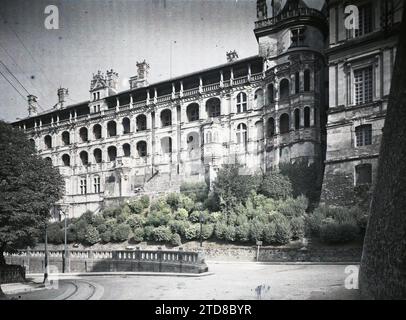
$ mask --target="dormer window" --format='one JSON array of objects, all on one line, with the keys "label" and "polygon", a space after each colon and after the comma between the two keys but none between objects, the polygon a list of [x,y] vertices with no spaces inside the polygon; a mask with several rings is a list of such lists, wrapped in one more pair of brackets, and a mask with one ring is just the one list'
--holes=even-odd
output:
[{"label": "dormer window", "polygon": [[305,27],[301,27],[297,28],[291,29],[291,43],[292,41],[291,47],[295,47],[302,46],[304,45],[305,33]]}]

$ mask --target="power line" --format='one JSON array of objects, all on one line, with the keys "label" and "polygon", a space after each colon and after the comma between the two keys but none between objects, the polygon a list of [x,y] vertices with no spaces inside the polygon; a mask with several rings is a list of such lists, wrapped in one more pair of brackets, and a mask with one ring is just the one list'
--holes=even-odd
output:
[{"label": "power line", "polygon": [[26,99],[23,94],[19,91],[7,77],[0,71],[0,73],[4,78],[15,90],[23,99],[25,102],[26,100]]}]

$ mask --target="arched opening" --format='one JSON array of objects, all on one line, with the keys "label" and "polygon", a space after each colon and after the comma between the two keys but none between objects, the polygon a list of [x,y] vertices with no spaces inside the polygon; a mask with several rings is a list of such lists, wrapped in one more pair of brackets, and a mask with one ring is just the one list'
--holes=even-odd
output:
[{"label": "arched opening", "polygon": [[199,120],[199,105],[196,103],[192,103],[187,106],[187,111],[186,109],[187,114],[188,122],[196,121]]},{"label": "arched opening", "polygon": [[95,149],[93,153],[94,157],[95,163],[101,163],[102,161],[102,153],[101,149],[97,149],[99,148]]},{"label": "arched opening", "polygon": [[286,113],[285,113],[281,115],[280,120],[280,133],[283,134],[289,133],[289,115]]},{"label": "arched opening", "polygon": [[52,166],[53,165],[52,160],[50,157],[45,157],[44,160],[46,161],[47,165]]},{"label": "arched opening", "polygon": [[144,141],[139,141],[136,146],[138,155],[140,157],[146,157],[147,155],[147,143]]},{"label": "arched opening", "polygon": [[167,109],[166,109],[162,111],[160,116],[161,118],[161,123],[162,127],[170,126],[172,123],[172,114],[171,110]]},{"label": "arched opening", "polygon": [[130,144],[126,143],[122,146],[123,150],[124,157],[130,157],[131,155],[131,148]]},{"label": "arched opening", "polygon": [[237,113],[247,112],[247,96],[244,92],[240,92],[237,96],[237,101],[236,105],[237,109]]},{"label": "arched opening", "polygon": [[88,163],[88,153],[86,151],[82,151],[81,153],[80,151],[80,157],[82,165],[88,165],[89,161]]},{"label": "arched opening", "polygon": [[64,154],[62,157],[62,159],[63,165],[69,167],[70,165],[70,156],[68,154]]},{"label": "arched opening", "polygon": [[300,77],[299,72],[296,72],[295,75],[295,94],[298,94],[300,91]]},{"label": "arched opening", "polygon": [[267,124],[267,136],[268,138],[272,138],[275,134],[275,122],[274,117],[273,119],[272,117],[268,119]]},{"label": "arched opening", "polygon": [[70,133],[68,131],[64,131],[62,134],[62,142],[64,146],[70,145]]},{"label": "arched opening", "polygon": [[310,107],[305,107],[304,110],[304,126],[305,128],[309,128],[310,126]]},{"label": "arched opening", "polygon": [[300,111],[299,109],[295,109],[294,112],[294,122],[295,128],[296,130],[300,129]]},{"label": "arched opening", "polygon": [[80,127],[79,133],[79,137],[80,135],[81,142],[85,142],[88,141],[88,132],[87,128],[83,127],[81,129]]},{"label": "arched opening", "polygon": [[107,152],[108,150],[108,160],[111,162],[116,160],[117,156],[117,148],[114,146],[109,146]]},{"label": "arched opening", "polygon": [[29,138],[29,143],[34,150],[36,148],[35,141],[35,140],[31,138],[30,140]]},{"label": "arched opening", "polygon": [[117,126],[115,121],[109,121],[107,124],[108,137],[112,137],[117,135]]},{"label": "arched opening", "polygon": [[93,126],[93,131],[94,139],[101,139],[102,135],[102,128],[100,124],[97,124]]},{"label": "arched opening", "polygon": [[212,98],[206,101],[206,108],[208,116],[209,117],[219,117],[221,113],[220,110],[220,103],[221,105],[220,99],[216,98]]},{"label": "arched opening", "polygon": [[289,80],[285,79],[282,79],[280,83],[280,99],[287,99],[289,96]]},{"label": "arched opening", "polygon": [[268,99],[269,103],[273,103],[274,101],[274,86],[273,84],[269,84],[267,89],[268,93]]},{"label": "arched opening", "polygon": [[46,135],[44,138],[44,142],[46,150],[47,149],[51,149],[52,147],[52,137],[50,135]]},{"label": "arched opening", "polygon": [[137,132],[141,131],[145,131],[147,128],[147,119],[145,115],[143,114],[136,116],[136,122]]},{"label": "arched opening", "polygon": [[123,118],[122,122],[123,130],[123,134],[126,134],[131,132],[131,130],[130,119],[126,117],[124,118]]},{"label": "arched opening", "polygon": [[247,143],[247,127],[244,123],[240,123],[237,127],[237,134],[236,132],[237,138],[237,144],[240,144],[245,146]]},{"label": "arched opening", "polygon": [[255,109],[259,109],[263,107],[264,103],[264,93],[263,89],[257,89],[259,90],[255,91],[254,98]]},{"label": "arched opening", "polygon": [[304,73],[304,90],[305,92],[309,92],[310,90],[310,70],[305,70]]},{"label": "arched opening", "polygon": [[199,134],[196,132],[192,132],[188,134],[186,140],[187,138],[187,148],[189,152],[192,152],[194,150],[199,150]]},{"label": "arched opening", "polygon": [[165,137],[161,139],[161,146],[162,152],[167,154],[168,153],[172,153],[172,139],[169,137]]}]

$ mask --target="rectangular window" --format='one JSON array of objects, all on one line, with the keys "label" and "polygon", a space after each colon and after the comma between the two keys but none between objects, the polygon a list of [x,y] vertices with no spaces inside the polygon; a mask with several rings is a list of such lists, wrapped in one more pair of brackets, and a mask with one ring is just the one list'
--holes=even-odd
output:
[{"label": "rectangular window", "polygon": [[368,66],[368,67],[356,70],[354,70],[354,82],[355,102],[357,105],[371,102],[373,98],[373,71],[372,66]]},{"label": "rectangular window", "polygon": [[301,27],[302,28],[296,28],[291,30],[291,40],[292,44],[291,45],[292,47],[303,46],[304,44],[305,32],[305,28]]},{"label": "rectangular window", "polygon": [[80,181],[80,192],[83,196],[83,194],[87,194],[87,182],[86,178],[81,178]]},{"label": "rectangular window", "polygon": [[356,186],[368,184],[371,184],[372,182],[372,165],[370,164],[363,164],[355,167],[356,175]]},{"label": "rectangular window", "polygon": [[94,180],[94,192],[96,193],[100,193],[100,177],[95,177]]},{"label": "rectangular window", "polygon": [[359,126],[355,128],[356,138],[356,146],[358,147],[362,146],[371,145],[372,143],[372,125],[370,124],[366,125]]},{"label": "rectangular window", "polygon": [[355,33],[355,37],[359,37],[369,33],[372,32],[373,26],[373,10],[372,3],[368,3],[359,7],[359,27],[358,31],[356,28]]}]

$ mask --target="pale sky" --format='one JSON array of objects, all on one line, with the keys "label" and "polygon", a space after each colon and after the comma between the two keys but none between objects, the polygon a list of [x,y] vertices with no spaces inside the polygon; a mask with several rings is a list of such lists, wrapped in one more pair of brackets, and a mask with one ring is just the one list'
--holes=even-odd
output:
[{"label": "pale sky", "polygon": [[[172,40],[172,77],[215,66],[226,62],[226,51],[236,49],[241,59],[258,54],[257,44],[253,31],[256,14],[256,0],[250,0],[52,0],[0,0],[0,70],[13,84],[21,94],[17,93],[0,73],[0,119],[11,121],[27,116],[26,91],[37,96],[44,110],[51,108],[57,101],[56,89],[61,86],[69,89],[70,99],[69,104],[89,100],[89,88],[92,74],[100,70],[105,71],[112,68],[119,73],[121,91],[129,88],[128,78],[136,74],[136,62],[145,59],[150,65],[150,83],[168,79],[170,75],[170,44]],[[47,30],[43,24],[47,16],[44,12],[46,6],[53,4],[59,8],[59,30]],[[319,9],[324,0],[307,0],[308,4]],[[8,70],[12,72],[18,81],[11,76]]]}]

